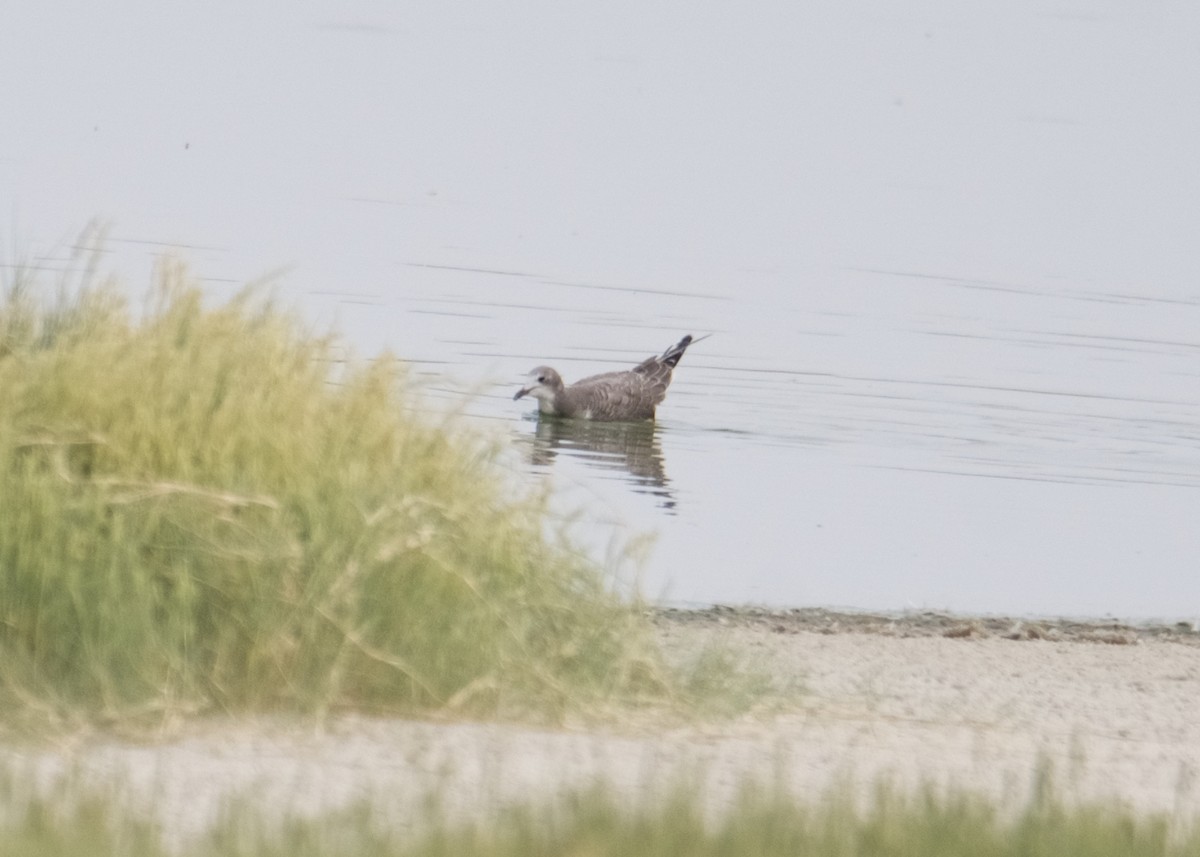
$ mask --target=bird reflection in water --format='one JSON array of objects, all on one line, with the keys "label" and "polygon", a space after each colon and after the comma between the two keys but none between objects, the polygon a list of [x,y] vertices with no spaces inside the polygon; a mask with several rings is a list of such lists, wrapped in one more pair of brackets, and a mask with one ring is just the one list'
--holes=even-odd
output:
[{"label": "bird reflection in water", "polygon": [[523,439],[530,444],[530,462],[535,466],[549,467],[558,454],[571,456],[598,470],[624,473],[636,492],[650,494],[658,498],[660,507],[672,514],[676,504],[666,476],[664,458],[658,434],[658,425],[652,421],[626,422],[603,422],[567,419],[541,414],[536,419],[536,433]]}]

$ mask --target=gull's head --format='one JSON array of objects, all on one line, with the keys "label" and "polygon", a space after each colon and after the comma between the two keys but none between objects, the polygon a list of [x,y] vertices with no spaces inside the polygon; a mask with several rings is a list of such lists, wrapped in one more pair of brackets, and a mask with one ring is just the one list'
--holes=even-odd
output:
[{"label": "gull's head", "polygon": [[517,400],[527,395],[531,395],[542,403],[548,404],[552,403],[557,392],[561,391],[564,387],[562,379],[554,369],[546,366],[538,366],[528,374],[528,383],[519,390],[513,398]]}]

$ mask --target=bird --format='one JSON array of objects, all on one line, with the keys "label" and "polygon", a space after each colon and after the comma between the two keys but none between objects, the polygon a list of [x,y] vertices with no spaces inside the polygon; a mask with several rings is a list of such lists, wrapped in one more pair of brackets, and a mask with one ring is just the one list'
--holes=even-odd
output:
[{"label": "bird", "polygon": [[656,406],[662,402],[672,378],[673,371],[690,345],[707,337],[694,338],[689,334],[659,356],[651,356],[629,370],[609,372],[585,378],[567,386],[557,371],[547,366],[538,366],[529,373],[530,383],[516,392],[514,401],[528,395],[538,399],[539,413],[561,417],[602,421],[634,421],[654,419]]}]

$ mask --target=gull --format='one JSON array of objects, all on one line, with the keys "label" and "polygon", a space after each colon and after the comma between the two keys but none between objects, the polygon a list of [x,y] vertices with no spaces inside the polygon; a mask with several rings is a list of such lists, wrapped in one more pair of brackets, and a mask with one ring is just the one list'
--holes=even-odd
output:
[{"label": "gull", "polygon": [[688,334],[660,356],[651,356],[630,370],[609,372],[585,378],[567,387],[557,371],[547,366],[538,366],[529,373],[530,384],[520,389],[514,396],[515,401],[529,394],[537,399],[540,413],[562,417],[603,421],[653,420],[657,405],[663,401],[674,369],[691,343],[707,337],[695,340]]}]

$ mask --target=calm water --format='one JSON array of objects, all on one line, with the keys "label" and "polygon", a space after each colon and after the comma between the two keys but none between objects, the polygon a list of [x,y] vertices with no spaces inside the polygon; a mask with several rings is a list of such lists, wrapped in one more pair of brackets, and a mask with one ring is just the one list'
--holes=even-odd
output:
[{"label": "calm water", "polygon": [[[1200,8],[1188,3],[1035,2],[767,3],[751,10],[722,4],[603,4],[587,11],[553,4],[240,3],[172,10],[153,3],[23,3],[5,7],[6,50],[0,54],[0,215],[7,258],[61,267],[75,234],[94,216],[110,223],[109,265],[139,284],[162,251],[179,249],[218,295],[266,274],[318,324],[336,323],[361,353],[386,348],[418,365],[434,408],[459,406],[513,441],[505,464],[516,481],[554,483],[560,511],[589,549],[651,595],[671,601],[1175,617],[1200,617],[1200,101]],[[570,428],[541,424],[511,395],[532,365],[551,363],[569,379],[634,363],[687,334],[715,334],[687,352],[655,426]]]}]

